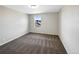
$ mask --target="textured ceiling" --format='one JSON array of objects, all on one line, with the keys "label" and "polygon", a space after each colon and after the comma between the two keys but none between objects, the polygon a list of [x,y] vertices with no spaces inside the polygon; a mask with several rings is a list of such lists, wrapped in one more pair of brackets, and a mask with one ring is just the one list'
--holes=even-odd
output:
[{"label": "textured ceiling", "polygon": [[55,12],[59,12],[59,10],[64,6],[60,5],[39,5],[39,7],[34,9],[28,7],[28,5],[5,5],[5,7],[7,7],[11,9],[13,9],[17,11],[29,14],[33,14],[42,13]]}]

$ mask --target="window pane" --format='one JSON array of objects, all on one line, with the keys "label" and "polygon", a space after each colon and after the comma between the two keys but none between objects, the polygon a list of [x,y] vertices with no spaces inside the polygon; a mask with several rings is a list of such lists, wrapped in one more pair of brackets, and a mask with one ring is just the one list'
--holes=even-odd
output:
[{"label": "window pane", "polygon": [[41,20],[41,16],[34,16],[34,20]]}]

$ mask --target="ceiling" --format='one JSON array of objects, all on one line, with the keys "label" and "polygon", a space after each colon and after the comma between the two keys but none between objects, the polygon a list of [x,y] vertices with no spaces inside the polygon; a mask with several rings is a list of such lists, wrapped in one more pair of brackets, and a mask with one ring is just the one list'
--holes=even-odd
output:
[{"label": "ceiling", "polygon": [[59,12],[59,10],[64,6],[60,5],[39,5],[39,7],[34,9],[28,7],[28,5],[6,5],[4,6],[14,10],[25,13],[30,14],[45,13],[52,12]]}]

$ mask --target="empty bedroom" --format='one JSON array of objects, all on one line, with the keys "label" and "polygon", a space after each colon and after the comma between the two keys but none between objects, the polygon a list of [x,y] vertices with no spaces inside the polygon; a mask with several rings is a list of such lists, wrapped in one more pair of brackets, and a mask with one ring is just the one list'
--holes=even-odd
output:
[{"label": "empty bedroom", "polygon": [[79,24],[78,25],[79,20],[78,22],[79,16],[78,18],[79,12],[79,6],[77,5],[78,6],[74,6],[70,5],[72,6],[56,5],[6,5],[2,6],[1,4],[0,9],[0,54],[66,54],[75,53],[79,53],[79,48],[78,46],[79,42],[78,37],[79,39],[78,32],[79,34],[78,28],[79,30],[78,26]]}]

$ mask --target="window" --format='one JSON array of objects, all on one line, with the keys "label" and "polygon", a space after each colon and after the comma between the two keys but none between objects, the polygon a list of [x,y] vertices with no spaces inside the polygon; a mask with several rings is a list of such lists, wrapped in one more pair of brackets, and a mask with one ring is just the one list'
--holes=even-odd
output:
[{"label": "window", "polygon": [[35,25],[36,27],[40,27],[41,25],[41,16],[34,16]]}]

